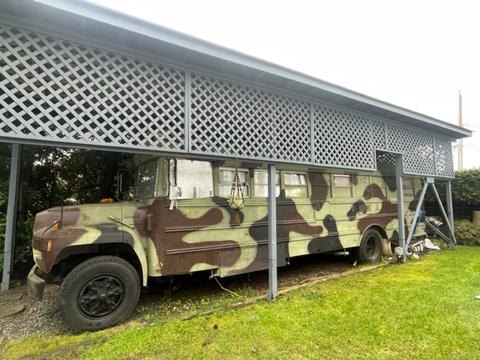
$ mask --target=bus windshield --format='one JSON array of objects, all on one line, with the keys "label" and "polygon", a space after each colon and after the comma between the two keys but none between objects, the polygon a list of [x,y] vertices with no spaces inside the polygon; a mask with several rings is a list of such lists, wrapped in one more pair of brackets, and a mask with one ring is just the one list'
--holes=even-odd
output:
[{"label": "bus windshield", "polygon": [[156,193],[157,173],[157,160],[154,160],[143,164],[138,167],[137,171],[135,187],[135,198],[138,199],[150,198],[155,197]]}]

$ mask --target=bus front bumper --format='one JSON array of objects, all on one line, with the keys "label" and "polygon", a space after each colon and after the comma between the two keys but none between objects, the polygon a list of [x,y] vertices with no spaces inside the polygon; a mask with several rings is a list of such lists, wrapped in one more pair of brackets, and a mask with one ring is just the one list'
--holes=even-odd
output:
[{"label": "bus front bumper", "polygon": [[37,266],[38,265],[34,265],[29,273],[27,280],[27,292],[29,296],[35,299],[40,300],[42,299],[44,290],[45,289],[46,281],[38,275],[39,270]]}]

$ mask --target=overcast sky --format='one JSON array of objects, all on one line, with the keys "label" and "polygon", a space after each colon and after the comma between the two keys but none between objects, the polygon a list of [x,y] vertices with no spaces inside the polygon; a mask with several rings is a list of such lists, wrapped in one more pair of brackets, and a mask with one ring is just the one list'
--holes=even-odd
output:
[{"label": "overcast sky", "polygon": [[480,109],[480,5],[475,1],[422,1],[404,0],[395,2],[366,0],[307,1],[257,0],[228,1],[224,0],[173,0],[169,1],[127,0],[94,0],[93,2],[208,41],[285,66],[385,101],[453,123],[458,123],[458,90],[463,94],[463,116],[465,127],[474,130],[474,136],[464,141],[464,168],[480,167]]}]

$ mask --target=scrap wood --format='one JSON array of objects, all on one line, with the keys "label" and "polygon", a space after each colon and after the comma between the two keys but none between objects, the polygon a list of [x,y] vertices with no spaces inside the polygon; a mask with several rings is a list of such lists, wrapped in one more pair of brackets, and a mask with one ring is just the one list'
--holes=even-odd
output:
[{"label": "scrap wood", "polygon": [[21,299],[23,295],[24,294],[20,292],[18,293],[13,293],[5,295],[1,295],[0,298],[0,303],[10,302],[15,301],[17,301]]},{"label": "scrap wood", "polygon": [[25,310],[25,304],[21,303],[15,303],[13,304],[9,304],[3,305],[0,309],[0,319],[1,319],[17,314]]}]

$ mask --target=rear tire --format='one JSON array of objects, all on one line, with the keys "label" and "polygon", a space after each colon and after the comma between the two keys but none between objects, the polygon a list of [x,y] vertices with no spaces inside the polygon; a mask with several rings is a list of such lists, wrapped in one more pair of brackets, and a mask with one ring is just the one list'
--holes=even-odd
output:
[{"label": "rear tire", "polygon": [[360,245],[356,250],[356,256],[357,260],[361,263],[375,263],[381,260],[383,256],[383,239],[381,233],[377,230],[373,228],[369,228],[363,235]]},{"label": "rear tire", "polygon": [[75,330],[97,330],[113,326],[128,319],[137,306],[140,294],[140,284],[139,275],[132,265],[122,258],[111,256],[99,256],[84,261],[74,268],[65,278],[60,287],[58,298],[58,306],[67,324]]}]

